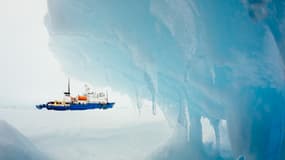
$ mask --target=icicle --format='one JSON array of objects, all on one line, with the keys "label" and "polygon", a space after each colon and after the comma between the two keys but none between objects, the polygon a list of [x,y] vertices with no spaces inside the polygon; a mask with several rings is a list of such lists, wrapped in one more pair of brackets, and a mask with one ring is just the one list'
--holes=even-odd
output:
[{"label": "icicle", "polygon": [[236,160],[246,160],[246,157],[244,155],[240,155]]},{"label": "icicle", "polygon": [[154,87],[154,83],[150,76],[146,71],[144,74],[144,78],[149,91],[150,91],[152,99],[152,114],[155,115],[156,115],[156,106],[155,97],[156,91]]},{"label": "icicle", "polygon": [[152,98],[152,114],[155,115],[156,115],[156,108],[155,95],[153,93]]},{"label": "icicle", "polygon": [[135,92],[136,96],[136,105],[139,115],[141,115],[141,112],[142,104],[138,89],[137,88]]},{"label": "icicle", "polygon": [[220,123],[220,120],[215,119],[213,120],[212,118],[211,123],[212,125],[215,133],[216,143],[216,149],[219,154],[220,148],[220,140],[221,142],[220,133],[219,127]]},{"label": "icicle", "polygon": [[186,104],[185,102],[184,109],[186,123],[186,127],[187,137],[187,142],[191,141],[190,140],[190,116],[188,106]]},{"label": "icicle", "polygon": [[216,76],[214,68],[212,68],[210,69],[212,80],[212,84],[215,85]]}]

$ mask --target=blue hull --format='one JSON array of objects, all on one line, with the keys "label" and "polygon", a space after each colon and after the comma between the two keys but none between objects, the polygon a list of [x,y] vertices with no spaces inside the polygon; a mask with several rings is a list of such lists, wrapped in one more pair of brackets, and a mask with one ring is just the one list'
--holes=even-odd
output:
[{"label": "blue hull", "polygon": [[36,105],[36,108],[41,109],[45,108],[49,110],[65,111],[66,110],[80,110],[97,109],[106,109],[113,108],[113,105],[116,103],[108,103],[104,104],[98,103],[89,103],[85,104],[71,104],[67,106],[60,106],[56,105],[58,106],[44,104],[38,105]]}]

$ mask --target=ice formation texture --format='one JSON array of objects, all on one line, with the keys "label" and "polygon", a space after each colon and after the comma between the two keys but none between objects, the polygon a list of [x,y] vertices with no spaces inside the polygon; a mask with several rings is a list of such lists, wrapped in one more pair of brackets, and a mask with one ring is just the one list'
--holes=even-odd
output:
[{"label": "ice formation texture", "polygon": [[[281,0],[223,0],[219,1],[205,0],[147,0],[143,1],[127,0],[123,1],[111,0],[48,0],[48,11],[45,21],[50,37],[50,47],[63,65],[65,72],[71,75],[90,82],[95,86],[109,86],[128,94],[141,106],[140,99],[145,98],[152,100],[154,114],[156,104],[160,105],[170,124],[176,128],[172,142],[153,158],[156,159],[241,159],[254,160],[285,159],[285,145],[284,141],[285,129],[285,77],[284,73],[285,47],[285,2]],[[214,129],[216,140],[214,147],[206,147],[202,140],[202,117],[207,118]],[[227,130],[229,144],[225,149],[222,141],[224,133],[220,130]],[[221,121],[225,121],[226,126],[221,127]]]}]

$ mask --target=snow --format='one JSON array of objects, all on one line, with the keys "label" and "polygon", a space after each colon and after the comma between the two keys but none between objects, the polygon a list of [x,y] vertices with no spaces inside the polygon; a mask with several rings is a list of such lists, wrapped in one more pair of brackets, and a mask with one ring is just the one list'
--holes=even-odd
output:
[{"label": "snow", "polygon": [[49,158],[48,157],[38,150],[32,142],[18,131],[6,122],[7,121],[0,120],[0,159],[7,160],[16,160],[20,159],[27,160],[34,160],[41,159],[46,160]]},{"label": "snow", "polygon": [[[149,107],[142,107],[140,116],[133,106],[120,106],[116,104],[112,110],[103,110],[71,111],[63,112],[43,110],[38,110],[34,107],[18,107],[14,108],[6,107],[1,107],[0,112],[0,117],[7,121],[15,127],[29,139],[29,143],[33,144],[52,159],[59,160],[69,159],[71,160],[84,159],[88,160],[97,159],[107,160],[118,159],[126,160],[130,159],[149,159],[150,155],[163,146],[168,140],[172,134],[172,130],[167,124],[161,111],[157,110],[156,116],[152,116],[151,102],[142,102]],[[21,150],[25,150],[26,146],[22,146],[15,135],[8,132],[5,127],[0,127],[0,135],[4,135],[0,141],[0,150],[2,144],[7,144],[6,140],[16,146]],[[6,155],[9,156],[15,155],[9,151]]]}]

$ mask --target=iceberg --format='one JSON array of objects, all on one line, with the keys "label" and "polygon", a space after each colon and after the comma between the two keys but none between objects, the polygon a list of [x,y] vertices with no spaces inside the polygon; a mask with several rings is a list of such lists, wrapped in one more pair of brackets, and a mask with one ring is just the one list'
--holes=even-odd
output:
[{"label": "iceberg", "polygon": [[[223,159],[274,160],[285,159],[285,142],[284,138],[285,128],[285,74],[284,70],[285,50],[285,3],[281,0],[224,0],[220,1],[200,0],[150,0],[140,1],[126,0],[122,2],[111,0],[98,1],[90,0],[81,1],[71,0],[48,0],[48,12],[45,18],[45,23],[50,36],[49,45],[55,56],[61,63],[65,72],[73,76],[88,82],[95,86],[108,86],[127,94],[137,103],[137,107],[141,108],[141,99],[147,99],[151,100],[154,115],[158,104],[175,132],[169,144],[155,155],[153,159],[202,159]],[[214,132],[215,143],[210,147],[203,142],[203,118],[208,121]]]},{"label": "iceberg", "polygon": [[36,160],[40,159],[44,160],[48,160],[49,158],[37,149],[32,142],[23,135],[21,133],[11,126],[6,122],[2,120],[0,120],[0,159],[3,160],[16,160],[20,159],[27,160]]}]

